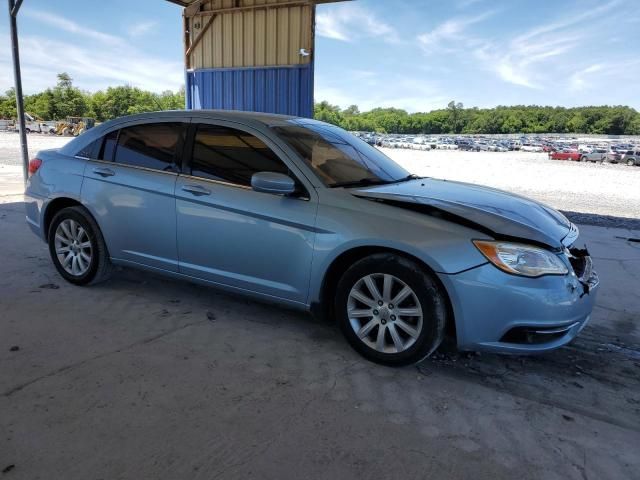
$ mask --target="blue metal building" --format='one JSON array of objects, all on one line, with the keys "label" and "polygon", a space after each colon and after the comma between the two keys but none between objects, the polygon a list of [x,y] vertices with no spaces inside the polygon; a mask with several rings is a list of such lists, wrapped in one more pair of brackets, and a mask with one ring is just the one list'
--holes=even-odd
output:
[{"label": "blue metal building", "polygon": [[314,20],[316,4],[337,0],[170,0],[185,7],[183,13],[186,78],[186,109],[233,109],[285,114],[308,117],[313,116],[313,96]]}]

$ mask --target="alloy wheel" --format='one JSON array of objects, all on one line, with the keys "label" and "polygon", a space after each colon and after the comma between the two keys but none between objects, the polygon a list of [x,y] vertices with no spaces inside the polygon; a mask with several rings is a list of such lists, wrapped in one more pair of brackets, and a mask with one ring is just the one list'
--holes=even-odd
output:
[{"label": "alloy wheel", "polygon": [[423,323],[423,314],[421,305],[416,294],[405,282],[390,274],[374,273],[363,277],[355,283],[349,294],[347,305],[347,313],[351,327],[362,342],[371,348],[382,353],[399,353],[405,351],[413,345],[421,334]]},{"label": "alloy wheel", "polygon": [[92,258],[92,246],[87,231],[76,221],[72,219],[64,219],[58,226],[55,233],[55,252],[62,268],[68,273],[75,276],[81,276],[85,274],[90,267]]}]

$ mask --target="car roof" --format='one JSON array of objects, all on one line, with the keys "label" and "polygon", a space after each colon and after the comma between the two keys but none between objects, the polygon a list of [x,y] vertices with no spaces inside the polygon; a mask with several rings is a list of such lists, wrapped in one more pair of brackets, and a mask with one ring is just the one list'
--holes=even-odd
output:
[{"label": "car roof", "polygon": [[258,129],[273,126],[281,126],[295,124],[299,125],[318,124],[325,124],[322,122],[307,118],[268,113],[227,110],[203,110],[173,110],[149,112],[119,117],[105,122],[89,130],[84,134],[69,142],[58,150],[64,154],[73,154],[108,131],[113,128],[120,128],[120,125],[140,121],[146,122],[155,120],[185,118],[204,119],[237,122]]},{"label": "car roof", "polygon": [[115,118],[104,123],[99,126],[102,131],[113,127],[123,123],[142,121],[146,122],[155,120],[183,118],[190,118],[208,120],[214,120],[236,122],[259,129],[266,127],[293,125],[308,125],[312,124],[323,125],[327,123],[309,118],[269,113],[229,110],[200,109],[198,110],[173,110],[149,112]]}]

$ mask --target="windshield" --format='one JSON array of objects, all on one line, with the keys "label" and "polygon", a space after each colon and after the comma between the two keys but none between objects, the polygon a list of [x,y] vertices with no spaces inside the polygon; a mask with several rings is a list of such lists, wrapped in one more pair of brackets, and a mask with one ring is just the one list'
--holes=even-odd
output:
[{"label": "windshield", "polygon": [[325,124],[305,124],[303,125],[277,126],[271,127],[277,134],[299,154],[325,184],[330,187],[382,184],[396,182],[410,177],[409,173],[381,152],[360,139],[337,127]]}]

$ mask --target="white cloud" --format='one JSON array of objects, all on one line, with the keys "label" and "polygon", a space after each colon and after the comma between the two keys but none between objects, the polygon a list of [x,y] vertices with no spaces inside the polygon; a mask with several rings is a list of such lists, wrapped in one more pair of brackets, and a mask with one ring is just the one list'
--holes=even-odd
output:
[{"label": "white cloud", "polygon": [[[405,109],[410,112],[425,111],[444,107],[450,99],[434,84],[420,78],[412,78],[399,74],[384,77],[384,80],[380,80],[377,75],[370,77],[364,82],[359,81],[360,71],[346,71],[344,77],[338,81],[332,77],[317,76],[316,80],[315,95],[315,101],[325,100],[342,108],[354,104],[358,105],[361,111],[366,111],[378,107],[393,107]],[[352,86],[358,84],[358,89]]]},{"label": "white cloud", "polygon": [[586,80],[589,75],[593,73],[597,72],[603,69],[603,65],[599,64],[593,64],[572,74],[569,79],[569,86],[571,90],[578,91],[585,89],[588,85]]},{"label": "white cloud", "polygon": [[[82,26],[64,17],[42,11],[25,10],[24,13],[32,20],[58,29],[69,34],[64,36],[68,41],[55,40],[50,37],[31,35],[21,35],[20,39],[22,72],[25,93],[32,93],[54,85],[56,81],[56,75],[61,72],[68,72],[80,88],[93,91],[115,85],[127,84],[154,91],[175,90],[184,84],[184,65],[179,61],[171,61],[147,55],[119,37]],[[0,87],[7,88],[13,84],[11,56],[9,49],[0,49]]]},{"label": "white cloud", "polygon": [[101,32],[82,26],[77,23],[59,15],[44,11],[38,10],[25,9],[21,13],[25,16],[37,21],[70,33],[87,37],[100,42],[114,45],[123,44],[123,40],[119,37]]},{"label": "white cloud", "polygon": [[158,24],[156,21],[150,20],[152,21],[144,21],[133,24],[128,27],[127,30],[128,35],[132,37],[139,37],[148,34],[156,28]]},{"label": "white cloud", "polygon": [[460,47],[460,43],[466,44],[474,42],[473,38],[466,35],[467,28],[492,16],[497,12],[493,11],[488,11],[478,15],[466,17],[455,17],[445,21],[437,26],[432,30],[418,35],[417,39],[421,47],[425,53],[430,54],[435,52],[450,51]]},{"label": "white cloud", "polygon": [[356,4],[348,3],[343,3],[339,4],[322,6],[319,7],[320,11],[316,16],[316,33],[321,36],[342,41],[351,41],[357,39],[368,37],[373,37],[380,38],[389,43],[399,43],[399,37],[396,30],[391,26],[377,17],[374,13]]},{"label": "white cloud", "polygon": [[[593,35],[607,30],[597,27],[594,23],[621,2],[614,0],[591,9],[577,13],[560,15],[564,19],[553,22],[546,22],[523,33],[506,42],[482,42],[472,52],[485,68],[491,71],[503,81],[515,85],[535,89],[541,89],[556,81],[568,65],[562,63],[570,52],[584,46],[585,42]],[[575,64],[575,58],[569,58],[570,63]],[[579,81],[575,81],[573,86],[578,85]],[[587,21],[588,28],[584,28]]]}]

